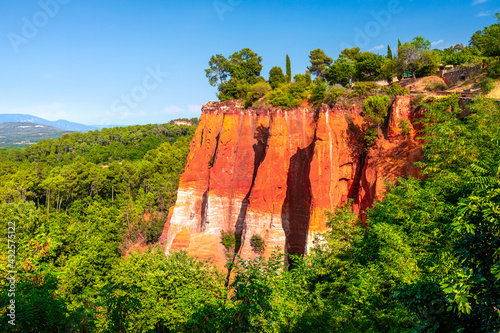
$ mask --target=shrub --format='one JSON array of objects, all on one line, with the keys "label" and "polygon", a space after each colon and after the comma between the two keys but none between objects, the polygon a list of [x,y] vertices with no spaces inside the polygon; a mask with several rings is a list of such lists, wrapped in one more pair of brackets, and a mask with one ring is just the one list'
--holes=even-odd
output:
[{"label": "shrub", "polygon": [[403,88],[399,83],[395,83],[389,87],[382,87],[382,90],[388,94],[388,95],[395,96],[403,96],[408,95],[411,93],[410,92],[407,88]]},{"label": "shrub", "polygon": [[347,89],[335,86],[333,86],[325,93],[324,98],[324,103],[328,104],[328,105],[332,106],[337,104],[339,98],[347,93],[348,93]]},{"label": "shrub", "polygon": [[411,110],[412,113],[415,113],[420,110],[421,106],[421,104],[424,100],[425,96],[423,95],[418,95],[414,98],[412,98],[410,102]]},{"label": "shrub", "polygon": [[378,136],[378,130],[381,124],[383,123],[388,111],[391,101],[389,97],[380,95],[375,95],[368,98],[364,101],[363,108],[364,117],[367,124],[364,135],[365,141],[368,147],[374,143]]},{"label": "shrub", "polygon": [[300,82],[305,84],[308,85],[312,83],[312,80],[310,74],[296,74],[294,77],[294,81],[296,82]]},{"label": "shrub", "polygon": [[494,79],[500,78],[500,64],[498,63],[494,65],[493,65],[488,68],[488,77]]},{"label": "shrub", "polygon": [[405,139],[407,139],[408,135],[410,132],[412,128],[412,126],[408,119],[400,119],[398,123],[398,126],[404,136]]},{"label": "shrub", "polygon": [[242,81],[237,80],[232,78],[232,79],[219,85],[218,90],[219,91],[218,96],[219,100],[223,102],[232,99],[238,99],[245,98],[250,88],[250,86]]},{"label": "shrub", "polygon": [[308,97],[310,87],[312,86],[312,83],[308,83],[303,81],[298,81],[291,84],[287,87],[287,91],[291,94],[294,99],[304,99]]},{"label": "shrub", "polygon": [[374,125],[379,126],[383,123],[388,111],[391,101],[389,97],[380,95],[371,96],[364,101],[363,107],[363,111],[365,119],[368,123]]},{"label": "shrub", "polygon": [[481,89],[487,94],[493,90],[494,88],[494,80],[490,78],[485,78],[480,84]]},{"label": "shrub", "polygon": [[225,248],[228,251],[233,251],[235,248],[236,242],[236,238],[233,232],[229,231],[221,231],[220,237],[221,243]]},{"label": "shrub", "polygon": [[269,94],[269,103],[273,106],[277,107],[279,106],[287,108],[291,107],[293,99],[293,97],[288,93],[280,89],[276,89]]},{"label": "shrub", "polygon": [[251,86],[246,95],[244,102],[245,107],[249,107],[253,105],[253,104],[272,90],[270,85],[268,83],[264,82],[259,82]]},{"label": "shrub", "polygon": [[430,91],[443,91],[447,89],[447,88],[446,84],[442,83],[432,83],[434,84],[427,85],[425,88],[425,90]]},{"label": "shrub", "polygon": [[165,221],[158,217],[154,216],[152,218],[150,222],[145,224],[143,232],[146,239],[146,243],[148,244],[152,244],[158,241],[163,231]]},{"label": "shrub", "polygon": [[378,84],[374,82],[357,82],[353,88],[354,92],[355,95],[361,97],[366,97],[374,90],[380,87],[379,86]]},{"label": "shrub", "polygon": [[327,87],[325,83],[323,81],[319,81],[319,82],[315,84],[312,90],[311,98],[310,99],[313,104],[320,104],[324,102],[325,96],[327,91]]},{"label": "shrub", "polygon": [[265,248],[264,239],[259,235],[254,235],[251,237],[250,244],[251,246],[253,251],[257,253],[262,254],[263,253]]}]

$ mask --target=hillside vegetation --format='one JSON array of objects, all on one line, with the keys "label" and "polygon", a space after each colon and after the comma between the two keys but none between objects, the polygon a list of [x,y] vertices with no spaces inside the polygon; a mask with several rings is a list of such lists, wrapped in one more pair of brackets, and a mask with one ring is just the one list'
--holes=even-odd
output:
[{"label": "hillside vegetation", "polygon": [[34,123],[18,122],[9,122],[5,123],[0,123],[0,148],[21,148],[26,147],[40,141],[47,139],[57,139],[63,135],[71,132],[62,130],[51,126]]},{"label": "hillside vegetation", "polygon": [[[400,179],[383,200],[367,212],[365,224],[359,222],[348,204],[329,214],[330,230],[317,240],[308,256],[290,258],[294,269],[287,270],[282,255],[248,261],[229,262],[232,274],[230,279],[210,265],[188,257],[183,251],[167,256],[155,245],[164,224],[166,210],[174,203],[178,179],[184,165],[192,129],[168,125],[134,127],[67,135],[57,140],[42,142],[22,150],[3,151],[0,156],[1,184],[0,227],[7,231],[8,221],[16,224],[16,261],[2,254],[1,273],[6,277],[10,266],[16,268],[16,327],[8,325],[6,280],[2,280],[1,295],[2,329],[17,332],[412,332],[496,332],[500,327],[498,301],[500,297],[500,177],[500,108],[492,101],[481,97],[470,104],[472,114],[462,119],[457,96],[450,96],[421,106],[426,110],[421,121],[424,144],[424,159],[419,165],[426,177],[422,179]],[[125,251],[137,241],[152,245],[145,253],[135,252],[124,258]],[[221,242],[230,249],[234,244],[231,235],[221,235]],[[2,246],[7,247],[7,239],[2,238]]]},{"label": "hillside vegetation", "polygon": [[[157,242],[165,223],[167,210],[174,204],[180,174],[185,164],[194,127],[166,125],[145,125],[66,135],[56,140],[46,140],[21,150],[0,150],[0,227],[4,236],[0,240],[3,250],[14,240],[15,256],[4,250],[0,255],[0,275],[9,277],[15,269],[16,288],[12,291],[7,279],[0,280],[0,330],[7,332],[278,332],[289,333],[318,332],[500,332],[500,107],[496,101],[480,96],[470,103],[468,113],[460,108],[458,95],[443,98],[420,100],[419,138],[423,141],[423,159],[418,164],[424,177],[401,179],[388,190],[386,198],[367,211],[363,222],[354,214],[349,203],[328,214],[329,231],[318,237],[308,255],[303,257],[275,255],[268,259],[228,261],[227,270],[223,272],[180,251],[166,256]],[[360,69],[358,79],[380,75],[362,66],[357,50],[343,52],[348,60],[353,52],[354,60],[336,61],[342,71],[332,72],[332,60],[316,50],[312,54],[310,72],[317,78],[314,82],[307,73],[292,78],[288,65],[287,73],[274,69],[274,75],[279,81],[260,79],[259,57],[249,50],[243,50],[226,62],[222,56],[210,61],[230,67],[220,73],[207,71],[211,84],[219,84],[219,98],[242,98],[250,105],[268,104],[291,107],[308,99],[314,103],[342,103],[342,98],[356,98],[363,104],[369,142],[377,140],[378,127],[386,120],[391,95],[406,94],[404,87],[394,85],[368,98],[378,87],[360,79],[351,92],[332,84],[331,75],[345,73],[344,66]],[[500,22],[475,34],[468,52],[492,62],[500,52],[485,41],[490,34],[500,32]],[[417,49],[420,55],[434,59],[425,40],[418,38],[399,47],[398,61],[403,61],[405,52]],[[405,65],[415,76],[426,75],[435,68],[427,62]],[[221,242],[228,251],[234,250],[236,241],[230,233],[221,235]],[[148,250],[126,254],[132,245],[139,243],[148,244]],[[13,293],[15,297],[15,327],[8,323]],[[264,246],[258,238],[252,240],[256,247]],[[6,232],[14,223],[15,233]]]},{"label": "hillside vegetation", "polygon": [[[469,45],[458,44],[443,50],[431,49],[431,42],[423,37],[418,36],[404,43],[398,40],[398,45],[394,54],[389,44],[386,56],[369,52],[361,52],[359,47],[342,50],[335,60],[327,55],[321,48],[310,51],[310,65],[304,74],[292,75],[289,56],[286,57],[286,72],[279,66],[272,67],[267,80],[261,75],[263,58],[247,47],[227,57],[221,54],[213,55],[209,62],[209,67],[205,71],[210,84],[217,87],[219,100],[240,99],[245,107],[264,108],[281,106],[285,108],[298,107],[305,102],[315,105],[325,104],[334,105],[344,105],[361,104],[365,97],[375,94],[409,94],[409,91],[399,88],[414,82],[418,78],[435,76],[440,69],[447,71],[482,66],[484,75],[477,77],[477,83],[473,92],[477,94],[488,94],[494,89],[500,76],[500,49],[497,42],[500,37],[500,13],[497,13],[498,22],[479,31],[472,35]],[[470,87],[462,89],[458,86],[448,87],[443,80],[424,86],[421,92],[428,94],[437,91],[447,91],[450,87],[452,92],[469,91]],[[392,91],[386,86],[395,85]]]}]

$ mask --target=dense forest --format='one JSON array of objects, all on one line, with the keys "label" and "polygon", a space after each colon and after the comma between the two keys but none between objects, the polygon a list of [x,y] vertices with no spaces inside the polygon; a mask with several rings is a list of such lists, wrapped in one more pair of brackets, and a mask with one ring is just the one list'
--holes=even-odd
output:
[{"label": "dense forest", "polygon": [[[419,165],[422,179],[402,178],[388,190],[386,198],[368,210],[362,223],[347,204],[328,214],[329,230],[318,238],[307,256],[284,258],[278,248],[272,257],[249,260],[228,260],[226,271],[219,271],[211,263],[199,261],[182,251],[165,255],[157,242],[166,220],[168,210],[175,202],[179,178],[185,164],[194,127],[167,125],[145,125],[65,135],[55,140],[46,140],[21,150],[0,150],[0,209],[1,247],[0,266],[0,331],[12,332],[313,332],[500,332],[500,107],[496,101],[478,95],[463,111],[456,95],[421,102],[422,115],[418,120],[424,155]],[[296,99],[308,98],[322,102],[338,88],[323,81],[332,70],[324,63],[315,69],[317,80],[313,83],[307,73],[297,77],[292,85],[288,69],[283,83],[263,89],[265,95],[254,95],[253,90],[274,82],[235,82],[241,78],[256,79],[255,72],[245,72],[243,67],[228,67],[231,79],[219,86],[219,98],[241,98],[256,107],[259,101],[284,106],[298,106]],[[474,34],[482,58],[500,55],[480,44],[489,29]],[[222,234],[220,240],[230,254],[235,248],[234,235]],[[373,97],[374,107],[364,109],[367,115],[389,99],[383,95]],[[384,117],[374,112],[372,126],[380,126]],[[404,88],[393,86],[387,94],[405,94]],[[249,52],[233,56],[240,65]],[[149,245],[144,251],[134,250],[136,243]],[[12,306],[15,310],[15,325],[9,324]],[[499,37],[500,23],[491,27]],[[357,97],[363,100],[367,97],[361,89]],[[305,91],[296,90],[303,83],[308,87]]]},{"label": "dense forest", "polygon": [[[167,256],[153,245],[143,253],[136,251],[125,259],[124,252],[137,240],[154,245],[165,219],[164,211],[175,201],[175,189],[186,158],[192,128],[167,125],[151,125],[67,135],[55,141],[45,141],[23,150],[2,151],[1,160],[2,195],[0,209],[1,228],[6,231],[10,221],[16,224],[16,260],[14,264],[2,251],[2,276],[8,276],[9,265],[16,265],[16,326],[8,325],[8,281],[2,280],[1,302],[3,331],[24,332],[411,332],[497,332],[500,328],[499,300],[500,296],[500,180],[500,106],[487,98],[478,98],[470,105],[469,116],[464,117],[455,95],[422,106],[427,110],[421,120],[425,155],[420,165],[426,177],[422,179],[400,179],[384,199],[367,212],[366,227],[360,222],[347,205],[330,214],[330,230],[308,256],[293,258],[293,269],[286,269],[282,255],[277,254],[268,259],[227,262],[234,275],[227,281],[226,274],[181,252]],[[235,243],[221,236],[221,241],[230,252]],[[148,220],[143,215],[148,211],[153,212]],[[2,246],[7,248],[7,238],[2,238]]]}]

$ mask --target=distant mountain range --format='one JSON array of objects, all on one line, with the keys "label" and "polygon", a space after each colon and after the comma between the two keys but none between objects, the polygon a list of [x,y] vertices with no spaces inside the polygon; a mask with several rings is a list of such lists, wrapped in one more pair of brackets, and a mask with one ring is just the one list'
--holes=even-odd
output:
[{"label": "distant mountain range", "polygon": [[92,131],[98,129],[102,129],[102,126],[91,126],[72,122],[65,120],[49,121],[45,119],[30,115],[22,114],[0,114],[0,123],[17,123],[22,122],[33,123],[55,127],[62,130],[68,131],[85,132]]}]

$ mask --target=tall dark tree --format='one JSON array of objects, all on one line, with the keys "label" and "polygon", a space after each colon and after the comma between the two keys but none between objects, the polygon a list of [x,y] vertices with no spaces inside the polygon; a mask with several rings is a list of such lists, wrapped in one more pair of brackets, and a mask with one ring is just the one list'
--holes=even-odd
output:
[{"label": "tall dark tree", "polygon": [[393,58],[392,51],[390,47],[390,45],[388,45],[387,50],[387,58],[392,60]]},{"label": "tall dark tree", "polygon": [[292,75],[291,70],[291,66],[290,59],[288,55],[286,55],[286,76],[287,82],[291,82]]},{"label": "tall dark tree", "polygon": [[398,40],[398,57],[399,59],[400,50],[402,46],[402,44],[399,38]]},{"label": "tall dark tree", "polygon": [[310,59],[311,65],[307,68],[311,74],[313,74],[318,78],[325,79],[325,71],[328,66],[333,62],[332,58],[328,57],[324,51],[320,49],[315,49],[310,52]]}]

